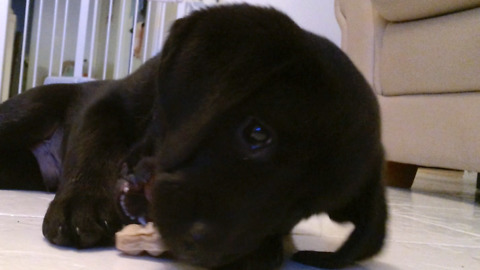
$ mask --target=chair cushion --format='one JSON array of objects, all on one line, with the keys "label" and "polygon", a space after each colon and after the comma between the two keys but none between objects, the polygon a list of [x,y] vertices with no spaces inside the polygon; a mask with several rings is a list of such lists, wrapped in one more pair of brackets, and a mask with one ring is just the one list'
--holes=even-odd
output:
[{"label": "chair cushion", "polygon": [[432,18],[401,23],[388,23],[385,29],[378,61],[379,67],[379,80],[383,95],[389,96],[411,94],[424,94],[469,92],[480,91],[480,8],[460,12]]},{"label": "chair cushion", "polygon": [[373,6],[385,20],[397,22],[420,19],[431,17],[468,9],[476,7],[480,7],[480,0],[372,0]]}]

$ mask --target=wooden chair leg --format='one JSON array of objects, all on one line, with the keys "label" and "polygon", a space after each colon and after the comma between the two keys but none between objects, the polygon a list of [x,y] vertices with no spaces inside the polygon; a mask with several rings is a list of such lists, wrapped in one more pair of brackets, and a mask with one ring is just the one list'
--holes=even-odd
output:
[{"label": "wooden chair leg", "polygon": [[413,184],[414,179],[418,168],[416,165],[400,163],[388,161],[386,164],[384,176],[384,182],[387,186],[403,188],[409,189]]},{"label": "wooden chair leg", "polygon": [[477,177],[476,186],[477,190],[480,190],[480,172],[477,172]]},{"label": "wooden chair leg", "polygon": [[480,204],[480,172],[477,172],[476,188],[475,197],[475,201],[479,206]]}]

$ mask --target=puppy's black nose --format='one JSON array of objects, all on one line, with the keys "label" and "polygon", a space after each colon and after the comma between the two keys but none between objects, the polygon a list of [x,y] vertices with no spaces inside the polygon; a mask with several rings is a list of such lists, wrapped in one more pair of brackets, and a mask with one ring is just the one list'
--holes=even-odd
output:
[{"label": "puppy's black nose", "polygon": [[194,242],[199,242],[204,241],[206,237],[208,232],[208,228],[206,224],[204,222],[200,222],[196,221],[198,222],[193,223],[188,233],[192,240],[196,241]]},{"label": "puppy's black nose", "polygon": [[207,237],[207,233],[208,229],[206,224],[202,222],[196,222],[192,224],[192,225],[189,229],[185,234],[182,241],[183,247],[187,252],[195,252],[198,248],[200,245],[205,244],[205,241]]}]

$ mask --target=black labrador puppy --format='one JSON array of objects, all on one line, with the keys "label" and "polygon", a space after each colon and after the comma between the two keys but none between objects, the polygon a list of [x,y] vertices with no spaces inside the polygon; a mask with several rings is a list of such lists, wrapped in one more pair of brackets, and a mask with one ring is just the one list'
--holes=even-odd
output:
[{"label": "black labrador puppy", "polygon": [[44,218],[43,234],[52,244],[82,248],[111,243],[114,234],[125,223],[146,219],[154,221],[174,257],[186,262],[214,269],[275,269],[281,265],[283,251],[281,239],[302,219],[317,213],[326,213],[335,221],[353,223],[356,227],[344,244],[335,252],[300,251],[292,257],[297,262],[320,267],[342,267],[377,254],[383,245],[387,213],[381,177],[383,164],[378,105],[370,87],[345,54],[327,40],[301,29],[285,15],[273,9],[238,4],[201,10],[175,22],[162,52],[125,79],[70,85],[63,84],[37,87],[0,104],[0,183],[3,188],[38,188],[43,183],[49,190],[58,190]]}]

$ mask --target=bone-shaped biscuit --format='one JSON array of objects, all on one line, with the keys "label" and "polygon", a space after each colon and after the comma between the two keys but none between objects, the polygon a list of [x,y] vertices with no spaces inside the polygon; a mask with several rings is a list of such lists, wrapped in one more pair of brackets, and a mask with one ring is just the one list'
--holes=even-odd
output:
[{"label": "bone-shaped biscuit", "polygon": [[117,232],[115,236],[116,242],[116,248],[121,251],[129,255],[138,255],[144,251],[153,256],[158,256],[167,250],[165,246],[162,242],[160,234],[154,226],[152,222],[148,222],[146,226],[135,224],[131,224],[124,227],[121,231]]}]

